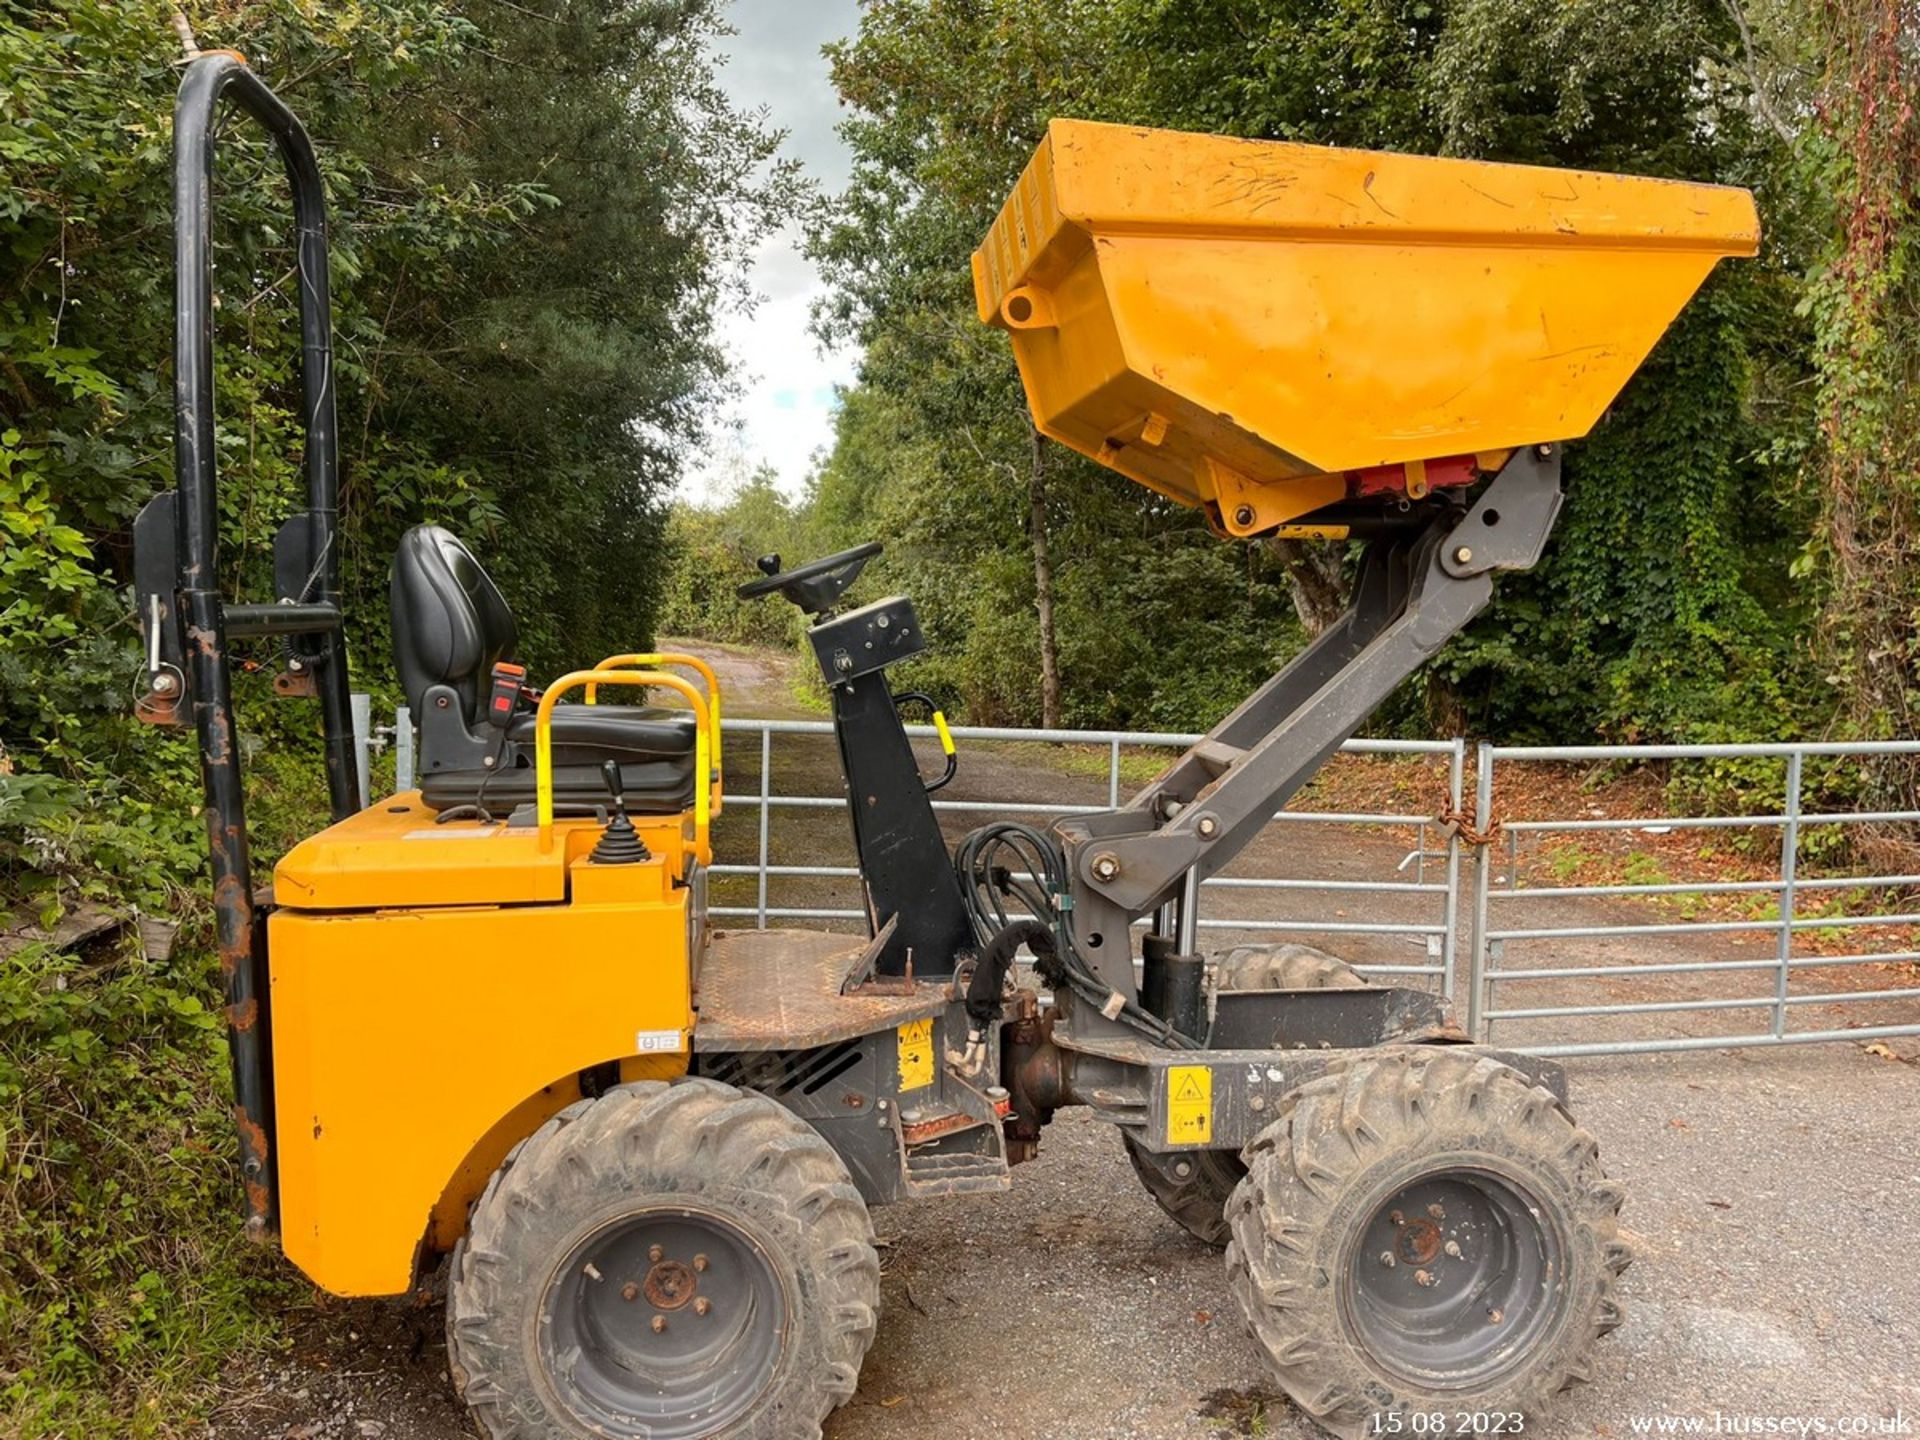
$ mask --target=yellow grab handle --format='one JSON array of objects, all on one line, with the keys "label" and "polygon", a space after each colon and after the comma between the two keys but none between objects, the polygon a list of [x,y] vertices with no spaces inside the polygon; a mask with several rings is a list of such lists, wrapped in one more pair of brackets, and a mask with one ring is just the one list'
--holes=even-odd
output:
[{"label": "yellow grab handle", "polygon": [[[603,659],[594,666],[595,672],[635,668],[657,668],[672,665],[693,669],[702,676],[706,687],[712,727],[711,746],[714,784],[717,793],[721,783],[722,759],[720,687],[716,673],[708,662],[696,656],[675,652],[655,652],[614,655]],[[596,704],[597,683],[588,683],[584,703],[591,705]]]},{"label": "yellow grab handle", "polygon": [[956,755],[956,748],[943,711],[936,709],[932,713],[932,723],[936,731],[941,748],[944,754],[950,757]]},{"label": "yellow grab handle", "polygon": [[[694,686],[682,677],[655,670],[573,671],[557,679],[545,690],[536,713],[536,805],[541,853],[550,852],[553,841],[552,713],[560,696],[569,690],[592,684],[609,684],[668,688],[680,692],[691,702],[696,722],[695,777],[708,775],[714,723]],[[711,786],[696,784],[694,796],[694,853],[700,864],[710,864]]]}]

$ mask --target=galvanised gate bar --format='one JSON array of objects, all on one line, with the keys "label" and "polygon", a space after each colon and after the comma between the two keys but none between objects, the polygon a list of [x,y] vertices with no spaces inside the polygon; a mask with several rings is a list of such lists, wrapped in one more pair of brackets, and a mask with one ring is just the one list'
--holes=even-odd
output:
[{"label": "galvanised gate bar", "polygon": [[[1198,928],[1212,950],[1255,939],[1298,938],[1340,952],[1344,943],[1388,938],[1420,951],[1403,961],[1361,961],[1361,973],[1429,983],[1451,1001],[1468,1034],[1547,1056],[1610,1054],[1871,1039],[1920,1033],[1920,983],[1793,988],[1793,978],[1920,963],[1920,942],[1885,944],[1872,938],[1920,922],[1920,873],[1807,875],[1799,857],[1808,829],[1920,823],[1920,811],[1806,812],[1800,802],[1807,760],[1920,754],[1920,743],[1558,747],[1475,745],[1449,741],[1355,740],[1342,747],[1346,755],[1435,759],[1446,767],[1431,810],[1279,810],[1269,823],[1317,832],[1367,830],[1405,839],[1405,850],[1375,879],[1338,878],[1306,865],[1297,874],[1215,875],[1202,882]],[[1505,819],[1501,778],[1520,766],[1630,764],[1714,760],[1780,761],[1784,787],[1777,813],[1611,817],[1576,815]],[[714,876],[752,878],[752,899],[714,905],[714,916],[759,928],[788,919],[860,923],[861,909],[818,901],[818,882],[858,878],[853,864],[781,864],[769,858],[782,817],[844,807],[844,795],[786,793],[774,784],[776,748],[831,734],[827,722],[738,718],[723,722],[739,753],[758,754],[758,771],[728,803],[755,812],[757,846],[753,863],[717,863]],[[1781,860],[1772,878],[1543,885],[1515,878],[1525,850],[1544,837],[1590,834],[1633,838],[1688,830],[1776,836]],[[953,727],[957,741],[1062,746],[1103,755],[1105,796],[1118,799],[1128,753],[1183,749],[1198,736],[1175,732]],[[1540,916],[1598,901],[1673,902],[1715,895],[1776,901],[1773,915],[1732,919],[1607,918],[1595,923],[1549,923]],[[1567,961],[1565,953],[1647,939],[1669,946],[1761,935],[1773,941],[1764,957]],[[972,798],[934,801],[941,814],[1069,815],[1076,806],[974,792]],[[1304,914],[1301,900],[1346,896],[1398,899],[1415,912],[1391,920]],[[1760,1022],[1707,1034],[1653,1034],[1635,1020],[1722,1013]],[[1603,999],[1608,987],[1682,976],[1717,987],[1675,998]],[[1809,953],[1797,940],[1812,931],[1860,936],[1856,944]],[[1808,896],[1851,900],[1846,914],[1806,913]],[[1840,1024],[1796,1025],[1794,1017],[1841,1006]],[[1729,995],[1725,982],[1765,976],[1766,991]],[[1460,812],[1471,768],[1474,804],[1465,827],[1447,820]],[[1259,900],[1230,914],[1218,902],[1230,893]],[[1583,1027],[1563,1022],[1604,1019],[1618,1023]],[[932,727],[915,726],[915,738],[936,739]],[[1555,1001],[1529,999],[1552,987]],[[1871,1006],[1868,1020],[1846,1020]]]}]

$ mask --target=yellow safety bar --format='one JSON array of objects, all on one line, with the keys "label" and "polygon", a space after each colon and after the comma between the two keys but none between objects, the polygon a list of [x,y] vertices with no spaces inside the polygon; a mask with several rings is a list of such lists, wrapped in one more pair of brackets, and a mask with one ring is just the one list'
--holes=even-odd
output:
[{"label": "yellow safety bar", "polygon": [[[606,684],[669,688],[678,691],[691,702],[696,721],[695,776],[710,774],[710,755],[717,726],[697,689],[683,677],[654,670],[599,670],[570,672],[551,683],[545,690],[536,713],[536,801],[541,853],[551,851],[554,827],[551,717],[559,697],[569,690],[589,685]],[[694,855],[701,864],[710,864],[711,786],[696,785],[694,799]]]},{"label": "yellow safety bar", "polygon": [[[719,805],[723,768],[720,687],[717,675],[709,663],[694,655],[674,652],[624,654],[607,657],[593,666],[596,672],[637,667],[655,669],[667,666],[685,666],[700,674],[706,686],[712,731],[711,746],[716,813]],[[597,686],[590,682],[586,688],[585,704],[597,704]]]}]

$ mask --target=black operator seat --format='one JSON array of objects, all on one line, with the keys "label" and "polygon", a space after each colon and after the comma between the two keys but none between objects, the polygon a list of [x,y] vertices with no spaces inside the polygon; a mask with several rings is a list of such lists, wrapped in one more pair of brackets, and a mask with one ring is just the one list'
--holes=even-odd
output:
[{"label": "black operator seat", "polygon": [[[401,684],[420,730],[419,772],[423,802],[434,810],[476,805],[501,818],[535,798],[535,715],[524,703],[504,728],[489,723],[486,712],[496,664],[513,659],[518,631],[506,602],[474,556],[456,536],[439,526],[419,525],[404,534],[395,557],[391,585],[393,647]],[[581,813],[610,802],[601,765],[615,759],[622,767],[626,804],[633,813],[670,814],[689,809],[694,799],[696,721],[688,711],[609,704],[561,703],[552,714],[555,811]],[[604,699],[625,693],[612,686],[601,692]]]}]

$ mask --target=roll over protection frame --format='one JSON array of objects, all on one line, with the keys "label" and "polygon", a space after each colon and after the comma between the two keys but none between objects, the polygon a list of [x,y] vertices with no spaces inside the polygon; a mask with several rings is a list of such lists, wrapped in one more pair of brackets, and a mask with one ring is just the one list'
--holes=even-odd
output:
[{"label": "roll over protection frame", "polygon": [[[180,724],[180,706],[190,705],[197,736],[210,846],[217,948],[221,965],[249,1238],[265,1240],[277,1226],[277,1198],[264,918],[256,909],[227,641],[244,635],[298,638],[293,669],[309,674],[321,708],[330,808],[336,822],[359,809],[339,576],[337,447],[324,186],[310,139],[296,117],[234,51],[209,51],[187,64],[176,100],[174,119],[175,286],[175,490],[151,500],[135,525],[136,592],[147,651],[149,690],[136,709],[143,720]],[[301,350],[301,411],[308,490],[308,511],[290,520],[275,545],[281,604],[228,604],[219,593],[212,238],[216,108],[227,97],[271,134],[283,162],[293,199]],[[290,586],[282,576],[282,550],[300,573]]]}]

